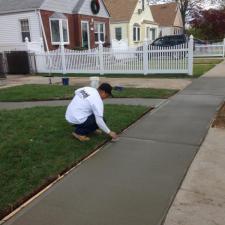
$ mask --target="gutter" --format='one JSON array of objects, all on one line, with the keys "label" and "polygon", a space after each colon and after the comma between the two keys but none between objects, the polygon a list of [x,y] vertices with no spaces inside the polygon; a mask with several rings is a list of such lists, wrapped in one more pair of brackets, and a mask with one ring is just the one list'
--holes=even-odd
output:
[{"label": "gutter", "polygon": [[32,8],[28,9],[24,9],[18,10],[13,10],[2,12],[0,12],[0,15],[13,14],[20,13],[29,12],[36,11],[36,8]]}]

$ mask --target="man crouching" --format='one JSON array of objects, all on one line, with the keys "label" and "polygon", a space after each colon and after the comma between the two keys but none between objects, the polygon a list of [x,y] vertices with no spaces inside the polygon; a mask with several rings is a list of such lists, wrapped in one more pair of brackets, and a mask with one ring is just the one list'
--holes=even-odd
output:
[{"label": "man crouching", "polygon": [[109,129],[106,124],[103,118],[104,112],[104,107],[103,100],[107,98],[112,95],[112,88],[110,84],[106,83],[102,83],[97,90],[91,87],[84,87],[76,90],[74,97],[68,106],[66,112],[65,117],[67,121],[71,124],[75,125],[75,131],[71,134],[80,141],[88,141],[91,139],[87,135],[97,131],[101,130],[107,134],[112,137],[113,140],[117,139],[117,134]]}]

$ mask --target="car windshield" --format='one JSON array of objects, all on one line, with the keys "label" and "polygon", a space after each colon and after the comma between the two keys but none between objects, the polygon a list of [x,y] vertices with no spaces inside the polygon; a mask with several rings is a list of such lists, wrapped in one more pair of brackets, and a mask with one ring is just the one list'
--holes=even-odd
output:
[{"label": "car windshield", "polygon": [[160,39],[156,39],[153,44],[156,45],[163,45],[164,43],[164,38],[158,38]]},{"label": "car windshield", "polygon": [[183,44],[187,41],[186,40],[185,36],[181,35],[179,36],[173,35],[175,36],[167,36],[156,39],[153,43],[153,45],[160,46],[172,46],[176,45]]}]

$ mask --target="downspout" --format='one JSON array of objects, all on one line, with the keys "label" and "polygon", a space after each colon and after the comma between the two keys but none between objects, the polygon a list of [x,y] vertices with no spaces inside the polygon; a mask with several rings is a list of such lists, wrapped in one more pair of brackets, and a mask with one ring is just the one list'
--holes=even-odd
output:
[{"label": "downspout", "polygon": [[46,47],[47,52],[49,52],[49,49],[47,40],[45,31],[42,19],[41,14],[39,9],[37,12],[39,19],[39,20],[41,27],[42,33],[44,38],[44,42]]},{"label": "downspout", "polygon": [[48,59],[50,64],[49,77],[49,84],[52,84],[51,75],[51,70],[52,66],[51,68],[52,64],[51,57],[49,55],[49,49],[47,40],[45,31],[41,15],[40,10],[37,11],[37,12],[39,19],[39,20],[41,27],[42,33],[44,38],[44,42],[46,47],[47,53],[47,59]]}]

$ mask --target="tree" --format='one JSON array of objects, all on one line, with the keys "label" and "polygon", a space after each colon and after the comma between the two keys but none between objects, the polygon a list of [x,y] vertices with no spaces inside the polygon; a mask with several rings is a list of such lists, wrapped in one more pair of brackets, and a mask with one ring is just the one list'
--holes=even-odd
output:
[{"label": "tree", "polygon": [[197,15],[191,23],[193,33],[198,34],[198,37],[202,39],[209,40],[220,40],[224,38],[225,36],[225,29],[224,31],[225,23],[225,8],[221,9],[216,9],[204,10],[200,12],[198,16]]},{"label": "tree", "polygon": [[152,4],[165,3],[172,2],[176,2],[179,4],[184,25],[186,24],[187,20],[193,16],[193,14],[195,14],[207,7],[211,6],[209,5],[218,6],[218,7],[224,4],[224,0],[160,0],[162,1],[154,0],[149,0],[149,3]]}]

